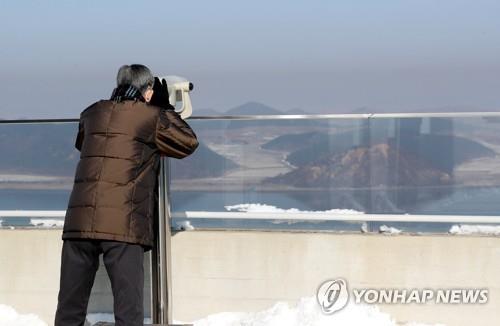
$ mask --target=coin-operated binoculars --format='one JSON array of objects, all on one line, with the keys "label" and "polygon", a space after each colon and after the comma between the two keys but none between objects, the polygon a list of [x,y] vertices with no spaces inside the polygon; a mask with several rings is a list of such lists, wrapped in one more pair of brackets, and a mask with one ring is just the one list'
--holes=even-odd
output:
[{"label": "coin-operated binoculars", "polygon": [[192,106],[190,98],[189,93],[194,88],[193,84],[186,79],[179,76],[170,75],[166,76],[160,77],[160,80],[165,79],[167,83],[168,87],[169,95],[169,101],[171,105],[175,107],[175,111],[180,115],[182,119],[188,118],[192,113]]},{"label": "coin-operated binoculars", "polygon": [[[171,255],[171,233],[169,183],[170,164],[168,159],[160,159],[159,188],[159,218],[155,232],[155,245],[151,255],[152,273],[152,314],[153,324],[172,325],[172,300]],[[158,78],[161,80],[165,79],[168,86],[169,98],[169,102],[180,116],[184,120],[191,116],[192,112],[192,106],[189,94],[193,89],[193,84],[183,77],[169,75]]]}]

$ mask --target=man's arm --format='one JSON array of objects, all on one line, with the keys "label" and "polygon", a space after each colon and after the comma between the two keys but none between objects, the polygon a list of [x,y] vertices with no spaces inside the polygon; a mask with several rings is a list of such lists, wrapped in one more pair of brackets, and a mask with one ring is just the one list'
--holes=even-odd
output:
[{"label": "man's arm", "polygon": [[84,129],[83,120],[84,119],[80,118],[78,129],[78,131],[75,143],[75,148],[80,151],[81,151],[82,146],[84,137]]},{"label": "man's arm", "polygon": [[181,159],[192,154],[199,145],[196,135],[189,125],[183,120],[177,112],[173,108],[169,110],[165,109],[161,109],[159,118],[157,123],[156,130],[155,142],[161,153],[163,155],[176,158]]}]

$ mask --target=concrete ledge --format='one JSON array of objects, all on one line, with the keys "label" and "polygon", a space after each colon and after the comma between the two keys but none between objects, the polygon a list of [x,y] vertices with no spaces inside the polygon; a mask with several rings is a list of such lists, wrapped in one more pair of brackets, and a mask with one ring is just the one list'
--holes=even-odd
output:
[{"label": "concrete ledge", "polygon": [[[439,322],[447,325],[496,324],[500,308],[500,237],[428,235],[422,236],[400,235],[395,236],[379,235],[315,233],[310,232],[206,231],[176,233],[172,240],[173,274],[173,316],[175,320],[192,321],[213,313],[225,311],[258,311],[271,307],[277,300],[295,304],[299,298],[314,295],[319,284],[324,280],[339,277],[347,279],[350,287],[391,288],[489,288],[489,303],[481,305],[380,305],[381,310],[389,313],[399,321]],[[36,313],[51,326],[57,300],[61,241],[61,230],[0,230],[0,279],[7,280],[0,283],[0,303],[12,306],[20,313]],[[107,277],[105,273],[95,282],[93,299],[100,308],[112,309],[111,294],[102,289]]]}]

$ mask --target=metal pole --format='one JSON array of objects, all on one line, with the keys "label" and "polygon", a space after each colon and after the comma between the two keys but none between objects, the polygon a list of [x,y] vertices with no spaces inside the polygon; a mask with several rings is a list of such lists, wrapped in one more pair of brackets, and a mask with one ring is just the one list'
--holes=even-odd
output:
[{"label": "metal pole", "polygon": [[171,229],[171,199],[170,184],[171,176],[170,174],[171,170],[170,165],[171,159],[165,159],[165,167],[164,171],[165,179],[165,212],[164,227],[166,236],[165,237],[165,246],[162,248],[165,253],[165,285],[166,310],[167,308],[166,314],[167,324],[170,325],[173,323],[173,319],[172,282],[172,272],[171,249],[171,236],[172,238]]},{"label": "metal pole", "polygon": [[161,158],[160,163],[159,180],[158,184],[159,188],[159,196],[158,200],[159,218],[155,226],[155,246],[152,253],[152,314],[153,324],[162,324],[169,325],[172,321],[171,281],[171,268],[170,253],[171,249],[170,242],[171,234],[170,211],[169,185],[170,175],[169,160],[166,158]]}]

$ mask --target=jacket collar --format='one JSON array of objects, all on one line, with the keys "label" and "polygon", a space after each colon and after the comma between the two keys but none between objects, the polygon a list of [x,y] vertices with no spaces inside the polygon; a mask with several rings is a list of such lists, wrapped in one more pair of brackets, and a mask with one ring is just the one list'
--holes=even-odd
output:
[{"label": "jacket collar", "polygon": [[110,99],[117,102],[127,100],[138,100],[144,102],[145,102],[145,100],[140,91],[135,87],[132,85],[127,84],[116,87],[113,91]]}]

